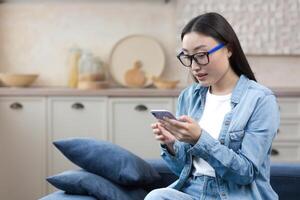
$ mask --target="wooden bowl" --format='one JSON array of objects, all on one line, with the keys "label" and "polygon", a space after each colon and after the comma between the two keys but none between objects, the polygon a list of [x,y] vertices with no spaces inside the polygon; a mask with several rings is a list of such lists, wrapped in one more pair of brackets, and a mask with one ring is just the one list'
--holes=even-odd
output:
[{"label": "wooden bowl", "polygon": [[86,90],[103,89],[105,89],[109,87],[109,85],[108,81],[79,81],[78,84],[77,88],[79,89]]},{"label": "wooden bowl", "polygon": [[37,79],[38,75],[39,74],[23,74],[5,73],[1,73],[0,75],[0,79],[4,86],[13,87],[26,87],[30,85]]},{"label": "wooden bowl", "polygon": [[177,80],[173,80],[175,81],[169,80],[165,80],[160,78],[154,77],[152,78],[154,86],[159,89],[172,89],[176,88],[177,84],[181,81]]}]

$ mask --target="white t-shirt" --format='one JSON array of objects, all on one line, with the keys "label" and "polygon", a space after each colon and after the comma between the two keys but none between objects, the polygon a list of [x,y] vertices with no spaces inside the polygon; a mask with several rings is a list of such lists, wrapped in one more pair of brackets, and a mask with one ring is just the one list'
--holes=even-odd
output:
[{"label": "white t-shirt", "polygon": [[[200,127],[210,134],[213,138],[218,139],[222,126],[224,119],[225,114],[227,114],[231,109],[231,94],[223,95],[216,95],[212,94],[208,90],[206,97],[206,101],[204,109],[203,114],[199,122]],[[204,175],[215,177],[215,172],[213,168],[204,160],[203,159],[198,157],[194,157],[193,162],[194,169],[193,174],[193,175],[197,176]]]}]

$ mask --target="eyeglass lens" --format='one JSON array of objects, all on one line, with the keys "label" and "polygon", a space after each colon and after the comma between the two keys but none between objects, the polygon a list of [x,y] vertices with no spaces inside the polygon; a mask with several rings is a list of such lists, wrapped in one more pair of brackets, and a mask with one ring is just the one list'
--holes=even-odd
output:
[{"label": "eyeglass lens", "polygon": [[207,54],[203,53],[200,53],[196,54],[189,56],[191,55],[185,55],[183,54],[179,56],[179,58],[183,65],[187,67],[191,67],[192,63],[192,59],[193,60],[198,64],[203,65],[205,65],[209,63]]}]

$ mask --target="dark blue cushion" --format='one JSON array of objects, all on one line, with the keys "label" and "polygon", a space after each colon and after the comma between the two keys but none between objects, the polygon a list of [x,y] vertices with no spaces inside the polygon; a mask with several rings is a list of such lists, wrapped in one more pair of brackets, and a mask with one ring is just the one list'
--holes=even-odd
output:
[{"label": "dark blue cushion", "polygon": [[54,142],[54,145],[70,160],[77,165],[86,170],[90,172],[101,176],[107,179],[115,182],[119,184],[130,186],[137,186],[150,184],[160,179],[160,175],[159,175],[154,168],[145,161],[132,153],[123,148],[119,146],[106,141],[102,141],[88,138],[74,138],[70,139],[67,139]]},{"label": "dark blue cushion", "polygon": [[271,167],[271,184],[273,188],[278,194],[280,199],[296,200],[299,199],[300,193],[300,165],[298,164],[286,163],[273,163]]},{"label": "dark blue cushion", "polygon": [[57,188],[71,194],[88,195],[96,197],[97,199],[106,200],[139,200],[144,199],[147,193],[146,191],[140,188],[136,188],[121,186],[113,183],[100,176],[90,173],[84,170],[70,170],[47,178],[47,181]]},{"label": "dark blue cushion", "polygon": [[82,176],[81,178],[79,170],[78,172],[70,171],[66,171],[56,175],[47,177],[46,180],[55,187],[66,192],[67,193],[71,194],[86,195],[88,194],[86,190],[80,186],[81,179],[85,176]]}]

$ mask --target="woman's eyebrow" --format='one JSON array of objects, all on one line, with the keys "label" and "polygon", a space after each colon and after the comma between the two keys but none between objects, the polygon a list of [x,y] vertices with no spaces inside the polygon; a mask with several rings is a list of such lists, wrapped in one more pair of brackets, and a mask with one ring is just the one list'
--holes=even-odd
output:
[{"label": "woman's eyebrow", "polygon": [[[200,46],[196,46],[193,50],[194,51],[196,51],[202,48],[207,47],[206,45],[198,45]],[[188,52],[188,50],[184,48],[182,48],[182,51]]]}]

